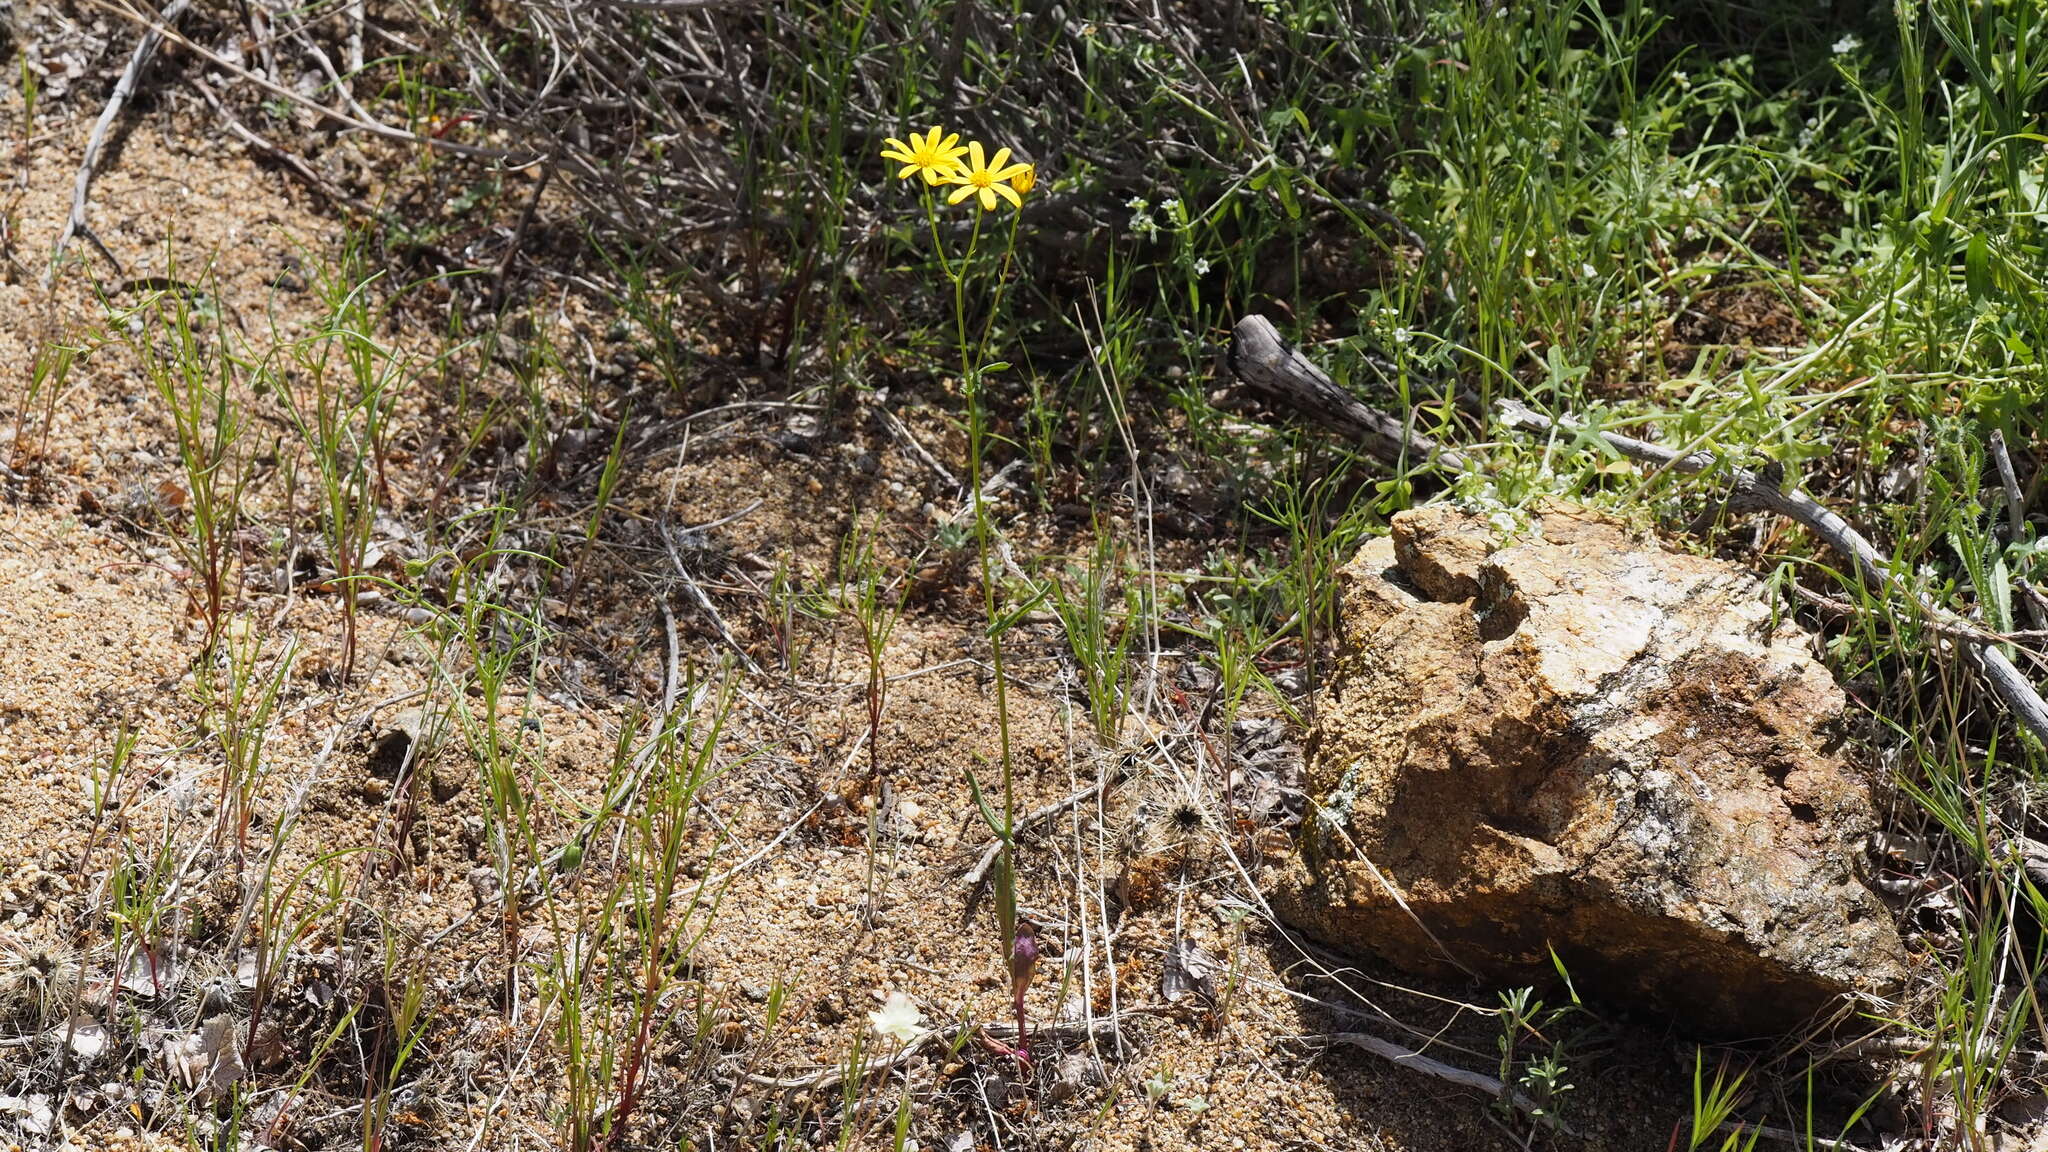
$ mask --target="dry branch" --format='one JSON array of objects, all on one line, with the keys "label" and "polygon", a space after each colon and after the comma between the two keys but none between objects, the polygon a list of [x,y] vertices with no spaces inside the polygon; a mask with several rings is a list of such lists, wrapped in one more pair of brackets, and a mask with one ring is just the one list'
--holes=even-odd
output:
[{"label": "dry branch", "polygon": [[[859,1068],[864,1077],[893,1071],[924,1051],[935,1047],[952,1048],[968,1037],[983,1035],[1000,1040],[1014,1040],[1018,1034],[1015,1025],[967,1022],[921,1032],[883,1058],[865,1063]],[[1118,1031],[1122,1020],[1142,1015],[1155,1015],[1160,1013],[1143,1009],[1128,1009],[1116,1016],[1042,1025],[1032,1032],[1033,1039],[1084,1040]],[[847,1066],[840,1065],[801,1077],[779,1078],[750,1073],[745,1078],[755,1086],[784,1091],[804,1090],[813,1092],[830,1091],[844,1082],[848,1073]]]},{"label": "dry branch", "polygon": [[[2022,540],[2026,528],[2025,501],[2002,431],[1994,429],[1989,435],[1987,449],[2000,480],[2000,489],[2007,508],[2009,540],[2015,542]],[[2022,581],[2019,586],[2023,603],[2030,619],[2037,629],[2048,629],[2048,608]]]},{"label": "dry branch", "polygon": [[[1774,477],[1739,467],[1730,467],[1731,508],[1767,510],[1797,522],[1834,551],[1850,560],[1860,582],[1880,594],[1901,593],[1952,639],[1972,665],[1981,670],[1995,693],[2026,731],[2048,744],[2048,704],[1992,639],[1922,595],[1892,579],[1889,559],[1842,518],[1800,491],[1784,489]],[[1627,458],[1685,474],[1700,474],[1715,466],[1718,459],[1711,452],[1697,451],[1685,454],[1617,433],[1600,432],[1600,439]],[[1511,400],[1499,404],[1504,424],[1528,430],[1588,435],[1592,431],[1577,424],[1547,417]]]},{"label": "dry branch", "polygon": [[1367,452],[1390,464],[1434,464],[1451,472],[1465,471],[1470,461],[1463,455],[1413,431],[1410,422],[1370,407],[1351,395],[1279,335],[1273,325],[1261,315],[1249,315],[1235,325],[1229,357],[1230,368],[1243,382],[1323,423],[1356,438]]},{"label": "dry branch", "polygon": [[190,0],[172,0],[159,14],[157,24],[146,26],[125,70],[119,78],[89,136],[75,182],[70,214],[54,245],[44,283],[46,288],[53,278],[70,239],[82,232],[120,273],[120,264],[87,225],[86,219],[90,189],[109,131],[137,87],[142,73],[164,39],[164,29],[177,21],[190,6]]},{"label": "dry branch", "polygon": [[[1381,1057],[1399,1066],[1420,1072],[1456,1085],[1480,1091],[1498,1100],[1506,1101],[1525,1114],[1535,1114],[1538,1104],[1526,1095],[1507,1086],[1496,1078],[1456,1067],[1366,1033],[1346,1032],[1320,1037],[1300,1037],[1304,1040],[1321,1039],[1354,1047]],[[1729,1120],[1715,1130],[1741,1134],[1747,1131],[1778,1141],[1803,1147],[1809,1145],[1808,1138],[1786,1129]],[[1828,1149],[1832,1152],[1861,1152],[1853,1144],[1814,1137],[1809,1146]]]},{"label": "dry branch", "polygon": [[[1063,799],[1049,803],[1022,816],[1014,825],[1011,835],[1012,840],[1047,819],[1094,797],[1103,790],[1103,784],[1099,783],[1081,789]],[[973,889],[978,889],[984,883],[1004,844],[1004,840],[999,837],[986,844],[977,859],[977,863],[963,878],[963,883]]]},{"label": "dry branch", "polygon": [[1366,1033],[1342,1032],[1320,1037],[1299,1037],[1303,1041],[1319,1039],[1354,1047],[1371,1053],[1400,1066],[1418,1071],[1449,1083],[1479,1091],[1495,1099],[1507,1101],[1524,1113],[1532,1113],[1538,1109],[1536,1102],[1493,1077],[1459,1068]]}]

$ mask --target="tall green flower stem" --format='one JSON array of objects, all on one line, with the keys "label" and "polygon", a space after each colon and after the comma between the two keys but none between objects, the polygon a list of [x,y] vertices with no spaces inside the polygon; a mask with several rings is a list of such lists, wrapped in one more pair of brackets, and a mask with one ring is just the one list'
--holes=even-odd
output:
[{"label": "tall green flower stem", "polygon": [[978,333],[971,333],[968,315],[968,282],[974,270],[985,213],[976,213],[966,250],[957,263],[947,260],[938,227],[936,205],[928,187],[923,197],[935,252],[952,286],[956,341],[959,350],[968,421],[968,482],[992,665],[999,748],[1001,814],[992,809],[971,767],[967,778],[981,812],[1001,844],[992,872],[998,920],[1000,954],[1008,961],[1017,937],[1014,765],[1008,708],[1004,637],[1020,613],[1005,611],[994,545],[994,533],[981,482],[989,436],[984,388],[989,374],[1009,368],[1006,362],[983,362],[1014,254],[1019,214],[1013,213],[987,314]]},{"label": "tall green flower stem", "polygon": [[[968,278],[973,274],[985,214],[1004,201],[1021,210],[1023,194],[1035,184],[1036,169],[1030,164],[1008,164],[1010,149],[998,148],[990,158],[978,140],[961,147],[958,136],[933,125],[926,133],[886,141],[881,156],[896,166],[897,179],[919,179],[934,256],[952,285],[955,331],[968,414],[969,464],[968,479],[993,670],[1000,750],[1002,805],[1000,816],[991,806],[972,767],[965,772],[978,808],[1000,843],[992,871],[998,910],[1000,953],[1012,970],[1020,1027],[1020,1046],[1014,1053],[1021,1062],[1029,1062],[1022,1043],[1024,993],[1030,978],[1016,976],[1020,944],[1015,889],[1015,792],[1003,636],[1038,599],[1006,611],[994,556],[994,535],[982,488],[982,471],[989,435],[983,389],[989,374],[1008,369],[1008,363],[984,361],[1014,252],[1019,215],[1012,212],[1008,237],[979,335],[970,336],[967,312]],[[951,186],[948,203],[979,204],[965,251],[957,263],[947,260],[933,188]],[[1024,940],[1021,944],[1035,959],[1035,950]]]}]

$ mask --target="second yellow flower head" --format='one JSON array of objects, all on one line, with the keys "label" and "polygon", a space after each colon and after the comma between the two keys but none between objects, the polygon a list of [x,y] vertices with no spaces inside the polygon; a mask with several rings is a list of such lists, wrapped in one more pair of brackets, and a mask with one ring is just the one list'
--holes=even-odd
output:
[{"label": "second yellow flower head", "polygon": [[1011,154],[1008,148],[999,149],[991,160],[985,162],[982,145],[978,142],[970,142],[970,162],[947,181],[960,186],[949,196],[949,203],[959,203],[971,196],[978,196],[984,211],[992,211],[996,208],[999,196],[1010,201],[1013,206],[1021,207],[1021,196],[1010,182],[1032,171],[1030,164],[1005,165]]}]

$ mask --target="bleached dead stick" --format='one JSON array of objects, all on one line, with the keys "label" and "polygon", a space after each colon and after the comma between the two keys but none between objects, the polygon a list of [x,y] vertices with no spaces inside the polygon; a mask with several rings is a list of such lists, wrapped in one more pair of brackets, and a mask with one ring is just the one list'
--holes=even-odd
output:
[{"label": "bleached dead stick", "polygon": [[[632,757],[626,776],[585,819],[575,835],[528,870],[522,887],[529,893],[545,894],[544,877],[561,871],[565,860],[580,856],[588,842],[611,816],[625,811],[637,796],[658,751],[663,750],[672,719],[677,713],[681,683],[680,645],[674,613],[664,602],[661,606],[668,653],[661,708],[649,730],[649,738]],[[685,716],[694,711],[709,692],[710,685],[699,684],[683,706]]]},{"label": "bleached dead stick", "polygon": [[[1018,818],[1012,832],[1012,839],[1045,820],[1093,797],[1102,791],[1102,784],[1098,783],[1084,788],[1060,800],[1049,803]],[[978,888],[985,880],[1005,842],[999,837],[985,845],[974,866],[963,878],[963,883],[972,888]]]},{"label": "bleached dead stick", "polygon": [[89,228],[86,221],[90,189],[108,133],[137,87],[142,73],[164,39],[163,29],[176,22],[190,6],[190,0],[172,0],[159,14],[155,24],[146,26],[126,68],[118,80],[89,136],[76,178],[70,214],[54,245],[48,267],[43,278],[43,287],[49,288],[69,241],[75,234],[84,233],[120,273],[120,263]]},{"label": "bleached dead stick", "polygon": [[1536,1102],[1520,1092],[1510,1088],[1494,1077],[1456,1067],[1367,1033],[1341,1032],[1319,1037],[1299,1037],[1303,1041],[1318,1040],[1340,1043],[1369,1052],[1402,1067],[1417,1071],[1459,1086],[1479,1091],[1497,1099],[1506,1101],[1526,1114],[1538,1110]]},{"label": "bleached dead stick", "polygon": [[[998,1040],[1014,1040],[1018,1034],[1015,1025],[967,1022],[919,1032],[884,1058],[865,1063],[858,1068],[864,1077],[889,1072],[906,1063],[921,1052],[933,1047],[951,1048],[978,1034]],[[1157,1015],[1162,1013],[1140,1009],[1128,1009],[1117,1017],[1042,1025],[1032,1031],[1033,1039],[1077,1040],[1090,1038],[1099,1033],[1116,1032],[1121,1020],[1141,1015]],[[777,1090],[830,1091],[844,1082],[850,1070],[845,1065],[826,1068],[807,1076],[780,1078],[750,1073],[745,1078],[755,1086]]]},{"label": "bleached dead stick", "polygon": [[1249,314],[1235,325],[1229,356],[1230,369],[1247,384],[1357,439],[1366,451],[1388,463],[1435,464],[1452,473],[1466,470],[1468,458],[1414,431],[1406,420],[1368,406],[1345,390],[1283,338],[1266,317]]},{"label": "bleached dead stick", "polygon": [[[1991,638],[1973,634],[1966,621],[1892,579],[1889,560],[1844,519],[1796,489],[1786,490],[1774,479],[1745,468],[1732,467],[1727,471],[1731,484],[1730,505],[1767,510],[1797,522],[1834,551],[1850,560],[1858,579],[1874,591],[1903,593],[1931,620],[1956,627],[1945,630],[1970,662],[1979,669],[2025,731],[2048,744],[2048,704]],[[1626,458],[1685,474],[1699,474],[1717,465],[1715,454],[1701,450],[1685,454],[1617,433],[1600,432],[1598,437]],[[1572,422],[1544,416],[1513,400],[1502,400],[1498,407],[1505,424],[1533,431],[1560,431],[1579,436],[1592,431]]]},{"label": "bleached dead stick", "polygon": [[[1988,438],[1987,449],[2000,480],[2000,488],[2006,504],[2008,516],[2009,540],[2017,542],[2022,539],[2026,526],[2025,501],[2002,432],[1994,428]],[[2037,629],[2048,629],[2048,606],[2022,581],[2018,581],[2020,598],[2030,619]]]}]

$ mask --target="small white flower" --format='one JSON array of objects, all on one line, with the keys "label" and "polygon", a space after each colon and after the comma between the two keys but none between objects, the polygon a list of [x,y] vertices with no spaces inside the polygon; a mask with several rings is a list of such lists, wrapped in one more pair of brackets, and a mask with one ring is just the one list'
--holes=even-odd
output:
[{"label": "small white flower", "polygon": [[1196,276],[1201,276],[1206,275],[1210,269],[1210,262],[1204,258],[1197,258],[1193,263],[1193,270]]},{"label": "small white flower", "polygon": [[1176,198],[1171,198],[1162,202],[1161,209],[1170,215],[1177,213],[1181,207],[1181,202]]},{"label": "small white flower", "polygon": [[1832,50],[1835,55],[1845,55],[1854,51],[1861,46],[1861,40],[1855,35],[1851,33],[1845,35],[1832,45]]},{"label": "small white flower", "polygon": [[1613,127],[1611,135],[1616,141],[1629,139],[1630,131],[1626,124],[1617,121]]},{"label": "small white flower", "polygon": [[1127,206],[1132,212],[1143,215],[1149,208],[1149,203],[1144,197],[1133,197],[1127,202]]},{"label": "small white flower", "polygon": [[1409,328],[1402,326],[1394,329],[1391,335],[1396,344],[1406,345],[1411,341],[1413,334]]},{"label": "small white flower", "polygon": [[1689,88],[1691,83],[1689,75],[1686,71],[1680,70],[1673,73],[1673,80],[1676,85],[1681,88]]},{"label": "small white flower", "polygon": [[898,1042],[906,1044],[920,1034],[922,1019],[921,1013],[913,1000],[900,991],[891,991],[882,1008],[869,1014],[873,1028],[881,1036],[892,1038]]}]

